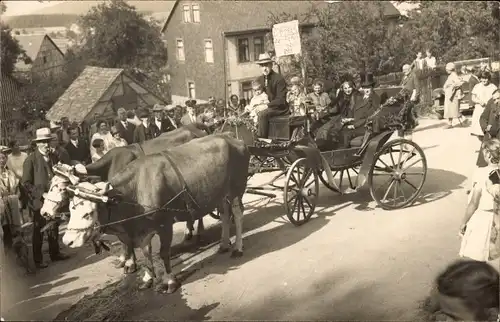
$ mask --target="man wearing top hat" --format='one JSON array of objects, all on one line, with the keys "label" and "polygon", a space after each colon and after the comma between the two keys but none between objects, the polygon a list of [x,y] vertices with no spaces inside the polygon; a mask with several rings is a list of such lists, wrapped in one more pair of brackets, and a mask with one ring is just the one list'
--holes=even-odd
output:
[{"label": "man wearing top hat", "polygon": [[157,137],[161,134],[160,131],[154,122],[151,122],[150,115],[148,110],[145,109],[138,112],[138,116],[141,121],[141,124],[137,126],[134,132],[134,140],[133,138],[134,143],[141,143],[145,141],[153,139]]},{"label": "man wearing top hat", "polygon": [[354,101],[352,109],[348,111],[347,118],[348,122],[344,124],[345,132],[343,129],[344,135],[344,146],[347,147],[352,139],[364,136],[366,131],[365,125],[367,120],[380,106],[380,98],[374,91],[375,81],[372,73],[360,73],[361,80],[359,94],[357,94],[353,97]]},{"label": "man wearing top hat", "polygon": [[269,53],[259,54],[259,59],[256,63],[260,66],[263,75],[258,78],[258,80],[262,85],[269,99],[268,108],[258,113],[258,136],[262,138],[268,138],[269,123],[269,119],[276,116],[286,115],[290,113],[288,104],[286,100],[287,92],[287,85],[285,79],[279,74],[273,71],[272,66],[274,65]]},{"label": "man wearing top hat", "polygon": [[[60,161],[57,156],[51,149],[50,144],[54,137],[49,128],[41,128],[36,131],[36,137],[33,141],[36,145],[35,151],[28,156],[23,165],[23,175],[21,180],[22,194],[26,203],[30,205],[33,213],[33,235],[32,239],[33,249],[33,254],[35,265],[39,268],[44,268],[48,266],[43,263],[42,247],[43,239],[43,232],[40,231],[47,223],[46,219],[41,215],[40,210],[43,204],[43,195],[48,191],[53,173],[52,167]],[[49,254],[52,261],[58,261],[67,259],[68,257],[60,252],[59,245],[59,226],[57,222],[46,229],[49,248]]]},{"label": "man wearing top hat", "polygon": [[194,123],[198,123],[199,121],[195,111],[197,101],[193,99],[191,99],[185,102],[186,108],[186,113],[182,116],[181,121],[180,121],[182,125],[188,125]]},{"label": "man wearing top hat", "polygon": [[163,106],[159,104],[155,104],[153,108],[154,117],[153,122],[159,130],[161,135],[161,133],[164,133],[170,131],[174,129],[170,126],[169,122],[166,121],[164,117],[164,108]]}]

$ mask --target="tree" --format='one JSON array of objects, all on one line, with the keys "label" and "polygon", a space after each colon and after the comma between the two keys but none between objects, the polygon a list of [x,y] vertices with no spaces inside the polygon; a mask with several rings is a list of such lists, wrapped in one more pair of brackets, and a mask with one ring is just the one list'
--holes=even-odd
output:
[{"label": "tree", "polygon": [[[31,63],[31,59],[27,56],[25,51],[21,47],[16,39],[12,35],[10,27],[2,21],[0,21],[0,38],[1,54],[0,58],[2,74],[11,75],[18,60],[22,60],[27,64]],[[6,11],[6,6],[2,1],[0,4],[0,12],[3,13]]]},{"label": "tree", "polygon": [[[159,81],[165,77],[164,72],[167,62],[167,53],[164,42],[162,41],[160,29],[155,21],[149,21],[145,19],[144,15],[136,11],[134,7],[121,0],[113,0],[96,6],[86,15],[82,17],[80,24],[82,31],[82,36],[84,40],[77,53],[89,65],[112,68],[122,68],[140,81],[154,85],[150,89],[155,90],[166,99],[170,101],[169,88]],[[157,84],[163,84],[158,91]]]},{"label": "tree", "polygon": [[88,59],[89,63],[104,67],[129,69],[138,68],[147,72],[159,69],[165,66],[167,61],[167,56],[164,44],[161,38],[160,29],[146,20],[143,15],[137,12],[134,7],[121,0],[114,0],[94,7],[90,12],[81,19],[81,25],[85,42],[81,49],[84,56]]},{"label": "tree", "polygon": [[401,39],[403,35],[398,25],[386,21],[382,4],[378,2],[335,2],[326,7],[318,7],[300,17],[284,14],[270,17],[271,24],[297,19],[301,22],[314,22],[315,27],[311,33],[301,32],[303,54],[300,61],[307,66],[307,74],[325,80],[340,81],[346,74],[355,75],[362,71],[370,71],[376,74],[380,72],[379,67],[384,66],[383,62],[390,61],[385,68],[391,67],[389,71],[395,71],[391,68],[398,69],[405,57],[401,52],[402,43]]},{"label": "tree", "polygon": [[404,29],[407,41],[406,48],[414,53],[430,48],[440,61],[445,62],[485,57],[499,57],[500,22],[498,12],[499,6],[497,1],[476,1],[472,2],[460,1],[453,2],[449,1],[422,1],[418,10],[410,12],[409,20]]}]

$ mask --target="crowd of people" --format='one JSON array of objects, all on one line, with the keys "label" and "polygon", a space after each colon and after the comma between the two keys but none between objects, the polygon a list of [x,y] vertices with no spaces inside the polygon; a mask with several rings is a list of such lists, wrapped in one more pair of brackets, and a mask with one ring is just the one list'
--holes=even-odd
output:
[{"label": "crowd of people", "polygon": [[[208,126],[215,125],[222,116],[249,117],[256,125],[258,138],[268,138],[270,118],[284,115],[303,116],[309,113],[311,105],[315,121],[312,127],[318,146],[322,149],[334,149],[348,147],[354,138],[368,139],[367,134],[383,130],[394,117],[399,117],[409,131],[419,124],[413,108],[419,102],[421,86],[416,71],[427,68],[435,68],[435,59],[428,51],[426,59],[419,54],[413,63],[404,65],[400,93],[390,98],[379,97],[374,90],[376,84],[373,73],[360,73],[359,87],[352,78],[345,79],[335,95],[325,92],[324,83],[317,80],[312,86],[312,91],[308,94],[300,77],[293,77],[288,84],[280,74],[273,70],[273,61],[268,54],[261,54],[257,62],[263,74],[252,82],[253,96],[249,102],[239,100],[235,94],[230,97],[229,104],[211,97],[208,104],[200,105],[193,98],[185,102],[185,107],[170,105],[155,105],[152,109],[142,108],[133,111],[119,108],[114,121],[95,119],[88,133],[83,134],[81,125],[72,123],[66,118],[36,131],[36,136],[33,140],[33,153],[21,152],[15,140],[0,149],[0,211],[4,246],[8,248],[14,244],[23,226],[30,222],[33,226],[33,256],[37,268],[47,267],[42,254],[43,233],[47,234],[50,259],[55,262],[69,258],[59,250],[59,224],[48,226],[40,210],[52,176],[52,166],[60,162],[67,164],[88,164],[97,161],[113,148],[146,141],[184,125],[202,123]],[[450,266],[436,281],[436,296],[429,310],[434,314],[443,314],[454,319],[489,318],[498,313],[498,273],[485,263],[500,256],[500,94],[487,71],[481,71],[471,93],[474,110],[471,132],[482,140],[481,152],[477,163],[478,171],[474,177],[469,202],[460,232],[463,237],[459,256],[473,260],[461,261]],[[445,65],[449,76],[444,86],[445,96],[445,116],[451,129],[453,119],[460,118],[460,101],[463,97],[462,88],[465,81],[457,72],[453,62]],[[25,216],[27,208],[31,216]]]}]

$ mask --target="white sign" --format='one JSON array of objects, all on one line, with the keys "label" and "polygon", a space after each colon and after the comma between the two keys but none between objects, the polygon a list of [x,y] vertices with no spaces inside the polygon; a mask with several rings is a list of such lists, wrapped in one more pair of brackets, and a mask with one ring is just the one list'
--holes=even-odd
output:
[{"label": "white sign", "polygon": [[276,55],[277,57],[300,54],[301,52],[301,41],[299,31],[299,24],[298,20],[294,20],[287,22],[283,23],[275,24],[272,29],[273,39]]}]

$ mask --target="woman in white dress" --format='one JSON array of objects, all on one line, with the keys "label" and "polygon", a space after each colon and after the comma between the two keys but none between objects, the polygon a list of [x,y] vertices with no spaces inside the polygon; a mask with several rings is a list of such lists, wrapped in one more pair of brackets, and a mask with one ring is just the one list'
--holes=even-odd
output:
[{"label": "woman in white dress", "polygon": [[92,156],[96,153],[96,149],[94,148],[92,144],[94,140],[98,138],[103,140],[104,144],[104,154],[108,152],[113,146],[113,142],[114,140],[111,134],[108,129],[108,126],[106,122],[102,120],[101,120],[96,123],[98,132],[93,135],[91,139],[90,146],[90,151]]},{"label": "woman in white dress", "polygon": [[500,226],[498,221],[499,211],[498,207],[500,200],[494,201],[498,198],[492,186],[498,187],[500,183],[500,172],[499,168],[500,156],[500,140],[496,139],[492,139],[483,143],[483,154],[489,166],[482,168],[478,168],[476,174],[473,179],[473,189],[470,195],[468,204],[460,231],[462,238],[461,246],[459,256],[481,261],[487,261],[496,259],[499,255],[497,249],[498,241],[498,230]]},{"label": "woman in white dress", "polygon": [[491,74],[486,71],[482,71],[479,76],[480,83],[476,84],[472,90],[471,100],[474,104],[474,109],[472,117],[472,123],[471,134],[482,138],[484,134],[481,128],[479,121],[480,117],[484,110],[486,105],[491,98],[493,93],[497,89],[496,85],[491,83]]},{"label": "woman in white dress", "polygon": [[461,88],[464,83],[456,71],[455,63],[449,63],[445,67],[446,71],[449,75],[446,81],[443,86],[445,94],[444,111],[444,118],[448,120],[448,129],[453,128],[453,119],[458,119],[460,123],[461,114],[460,111],[460,103],[463,96],[463,92]]}]

